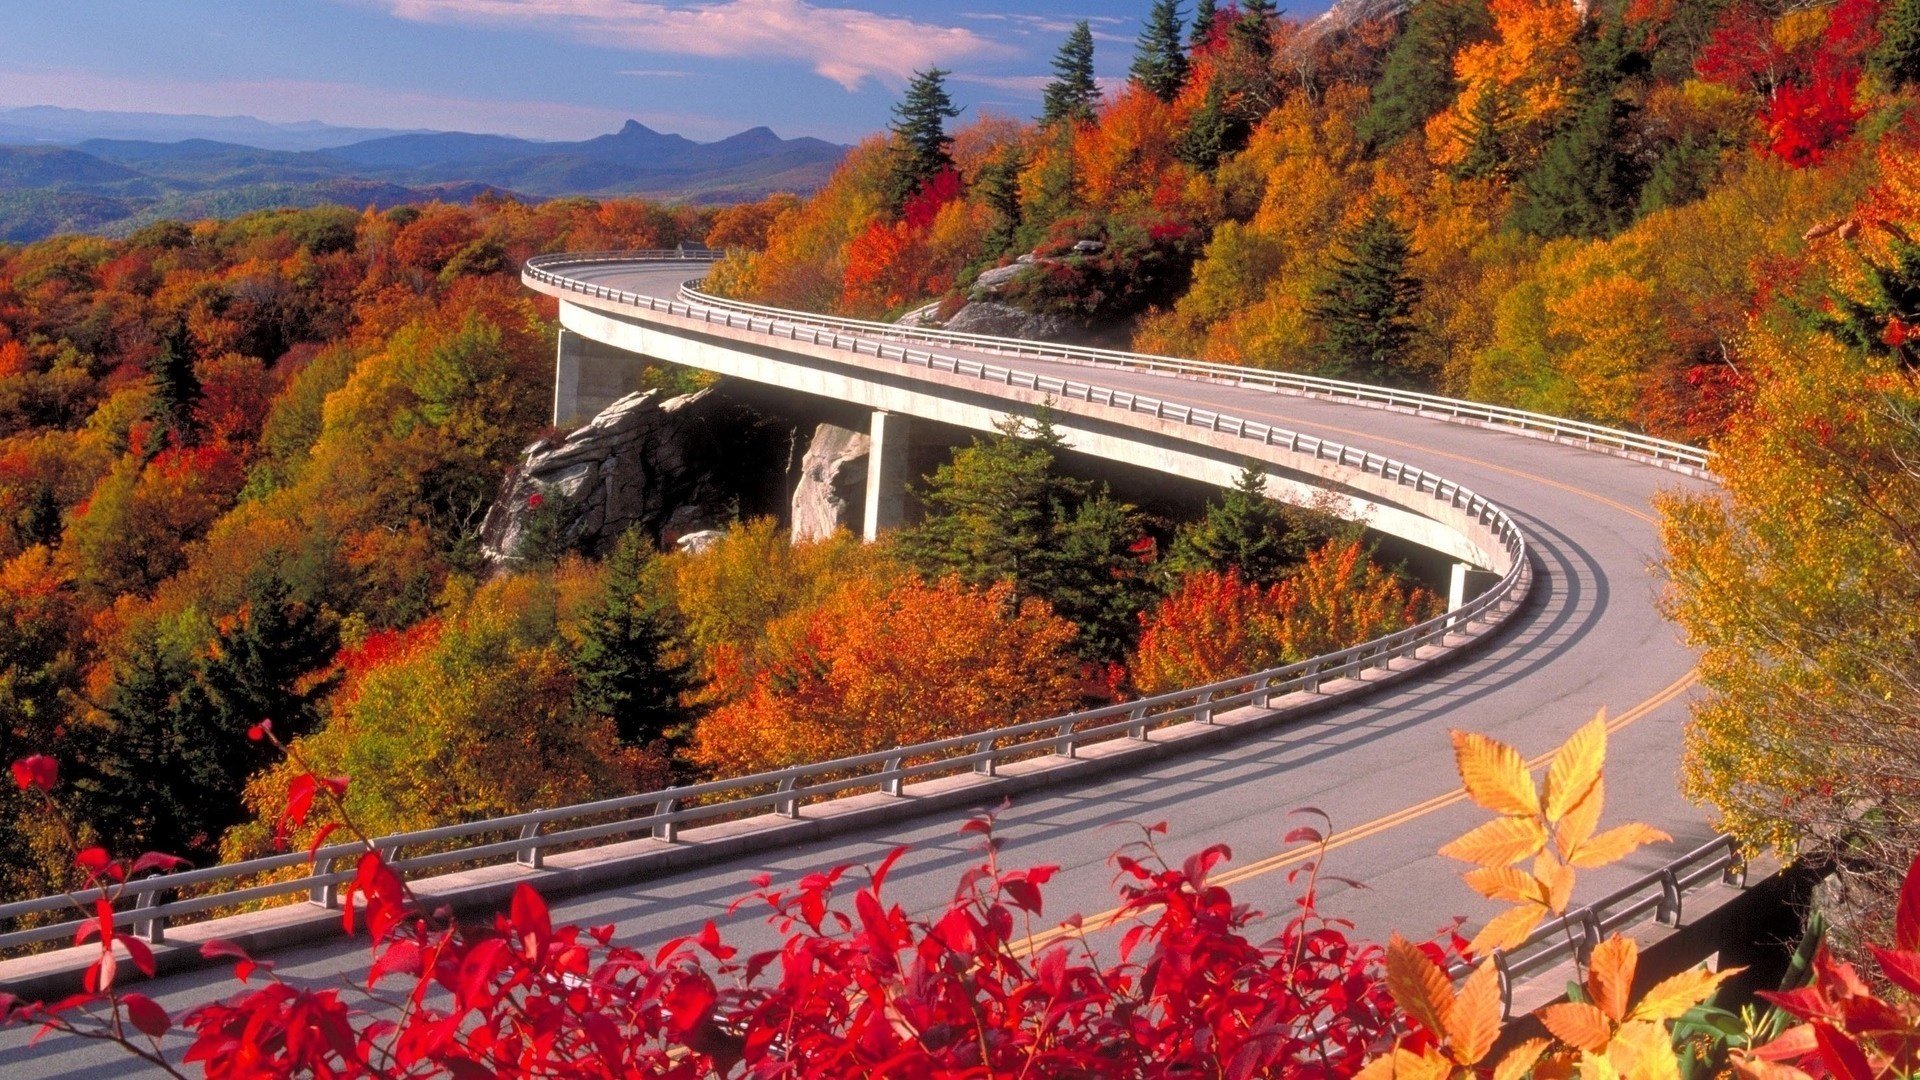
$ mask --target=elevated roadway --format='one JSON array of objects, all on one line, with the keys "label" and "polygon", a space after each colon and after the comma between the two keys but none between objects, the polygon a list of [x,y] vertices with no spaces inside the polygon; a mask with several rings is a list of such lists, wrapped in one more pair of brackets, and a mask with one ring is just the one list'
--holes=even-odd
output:
[{"label": "elevated roadway", "polygon": [[[937,354],[1021,372],[994,390],[902,364],[881,374],[871,353],[800,344],[800,320],[728,336],[642,305],[583,296],[582,286],[671,299],[689,273],[685,266],[608,263],[554,268],[572,284],[529,283],[560,298],[567,331],[666,360],[699,362],[699,347],[724,337],[723,348],[758,358],[768,378],[793,378],[796,392],[824,393],[913,416],[915,396],[936,400],[920,414],[973,427],[1047,397],[1026,376],[1090,384],[1380,454],[1449,478],[1498,505],[1525,534],[1529,594],[1478,649],[1283,725],[1256,728],[1124,769],[1071,777],[1024,791],[998,812],[1003,862],[1062,866],[1046,893],[1049,918],[1113,907],[1111,851],[1141,836],[1135,823],[1167,822],[1162,847],[1172,859],[1216,841],[1235,851],[1224,880],[1251,905],[1286,918],[1294,894],[1286,876],[1307,854],[1283,841],[1298,806],[1323,809],[1335,824],[1328,870],[1365,886],[1324,889],[1323,908],[1354,919],[1363,935],[1427,935],[1460,916],[1477,923],[1491,911],[1459,882],[1461,867],[1434,852],[1485,817],[1458,792],[1447,732],[1467,728],[1510,742],[1530,757],[1550,749],[1602,708],[1613,718],[1607,822],[1641,819],[1668,831],[1676,841],[1584,878],[1575,902],[1610,889],[1713,837],[1702,812],[1679,795],[1676,773],[1695,660],[1658,611],[1652,565],[1660,553],[1652,502],[1660,490],[1701,490],[1708,481],[1630,459],[1503,430],[1205,379],[938,344]],[[617,924],[623,941],[654,943],[714,919],[749,948],[774,940],[752,907],[726,912],[759,872],[781,879],[839,863],[874,863],[898,843],[914,848],[889,877],[890,896],[921,913],[942,907],[974,844],[955,832],[971,808],[958,803],[931,810],[906,806],[890,820],[581,893],[556,904],[556,919]],[[1062,399],[1062,425],[1077,448],[1222,483],[1246,455],[1239,445],[1141,416],[1137,422]],[[1459,523],[1421,515],[1416,503],[1351,472],[1276,460],[1283,481],[1333,487],[1357,508],[1397,515],[1401,535],[1421,534],[1452,557],[1500,572],[1498,551]],[[0,1032],[0,1074],[9,1077],[137,1075],[110,1051],[56,1039],[29,1048],[21,1031]],[[331,939],[275,953],[282,977],[332,984],[364,978],[366,945]],[[223,970],[164,975],[151,990],[175,1008],[229,991]]]}]

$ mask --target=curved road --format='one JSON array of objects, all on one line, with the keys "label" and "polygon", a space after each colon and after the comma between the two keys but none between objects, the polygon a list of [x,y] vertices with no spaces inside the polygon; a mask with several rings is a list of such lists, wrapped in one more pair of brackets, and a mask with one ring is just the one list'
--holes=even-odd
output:
[{"label": "curved road", "polygon": [[[1674,835],[1675,844],[1646,849],[1620,866],[1584,875],[1574,902],[1606,891],[1713,837],[1703,813],[1679,796],[1675,776],[1694,659],[1658,611],[1650,566],[1660,552],[1650,500],[1660,489],[1702,490],[1706,483],[1632,461],[1485,428],[1150,373],[1101,368],[1098,382],[1291,428],[1401,459],[1465,484],[1503,506],[1529,534],[1535,573],[1533,596],[1493,646],[1454,667],[1390,687],[1354,706],[1120,774],[1031,791],[998,816],[1004,863],[1061,865],[1046,894],[1048,919],[1112,907],[1110,851],[1140,836],[1127,822],[1169,824],[1162,847],[1171,860],[1209,843],[1226,842],[1235,854],[1222,880],[1254,907],[1286,917],[1292,905],[1286,874],[1305,854],[1283,845],[1292,807],[1319,806],[1335,821],[1329,870],[1367,886],[1325,888],[1322,909],[1352,918],[1364,935],[1428,935],[1463,915],[1476,924],[1493,909],[1459,883],[1461,865],[1434,855],[1438,847],[1486,817],[1459,794],[1449,747],[1448,729],[1472,729],[1512,743],[1530,758],[1550,749],[1602,707],[1614,718],[1606,822],[1643,819]],[[890,876],[888,893],[911,910],[932,911],[943,905],[974,844],[954,832],[966,814],[938,811],[889,828],[853,833],[559,902],[555,918],[588,923],[618,922],[623,941],[656,942],[716,918],[738,942],[756,948],[774,939],[750,908],[730,917],[725,909],[761,871],[783,880],[826,865],[875,862],[898,843],[914,846]],[[0,1031],[0,1076],[17,1077],[139,1075],[140,1069],[97,1047],[56,1038],[28,1048],[24,1031]],[[365,943],[330,941],[275,955],[288,979],[355,983],[365,970]],[[612,265],[575,269],[578,278],[634,292],[672,298],[687,269]],[[150,990],[175,1007],[227,993],[232,985],[222,970],[166,977]],[[1087,367],[993,356],[993,363],[1085,380]]]}]

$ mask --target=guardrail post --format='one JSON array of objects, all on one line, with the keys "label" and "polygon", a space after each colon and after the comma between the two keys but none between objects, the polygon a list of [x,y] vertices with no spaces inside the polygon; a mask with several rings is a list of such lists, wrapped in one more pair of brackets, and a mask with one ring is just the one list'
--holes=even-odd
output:
[{"label": "guardrail post", "polygon": [[1509,968],[1507,953],[1502,950],[1495,950],[1492,957],[1501,999],[1501,1015],[1503,1020],[1511,1018],[1513,980]]},{"label": "guardrail post", "polygon": [[1210,693],[1207,698],[1202,704],[1202,708],[1194,714],[1195,722],[1205,725],[1212,725],[1214,721],[1212,697]]},{"label": "guardrail post", "polygon": [[[678,837],[678,821],[667,820],[654,823],[651,835],[656,839],[667,842],[675,842]],[[655,816],[675,813],[679,808],[679,799],[675,796],[669,796],[661,799],[655,806],[653,812]]]},{"label": "guardrail post", "polygon": [[1061,724],[1059,728],[1057,737],[1060,741],[1056,743],[1055,754],[1069,758],[1076,757],[1075,743],[1072,737],[1074,724],[1070,721]]},{"label": "guardrail post", "polygon": [[1676,872],[1672,866],[1665,866],[1659,872],[1662,895],[1656,914],[1656,921],[1661,924],[1671,926],[1678,926],[1682,917],[1683,897]]},{"label": "guardrail post", "polygon": [[[337,909],[339,901],[337,883],[332,883],[313,885],[309,890],[308,902],[328,910]],[[315,868],[316,873],[332,873],[335,863],[334,859],[328,858],[323,872],[317,864]]]},{"label": "guardrail post", "polygon": [[[974,763],[973,769],[976,773],[990,776],[995,775],[995,760],[989,756]],[[975,754],[992,754],[994,740],[991,736],[980,740],[976,745]]]},{"label": "guardrail post", "polygon": [[1599,915],[1592,907],[1581,908],[1579,915],[1581,927],[1581,938],[1576,947],[1576,956],[1581,965],[1589,963],[1593,951],[1602,941],[1603,932]]},{"label": "guardrail post", "polygon": [[528,822],[522,829],[519,838],[525,846],[515,853],[516,862],[532,869],[539,869],[543,867],[544,859],[544,851],[536,842],[540,834],[541,822]]},{"label": "guardrail post", "polygon": [[[797,798],[787,798],[776,803],[776,814],[790,818],[799,818]],[[798,779],[798,775],[790,775],[779,783],[777,790],[780,793],[790,793],[796,790]]]},{"label": "guardrail post", "polygon": [[[165,917],[156,915],[135,921],[132,926],[133,933],[137,936],[143,937],[150,943],[158,944],[164,942],[165,932]],[[159,906],[160,890],[156,888],[141,895],[135,904],[135,910],[150,909]]]},{"label": "guardrail post", "polygon": [[896,754],[886,759],[883,768],[884,779],[882,785],[883,793],[894,796],[904,796],[904,787],[905,779],[900,771],[903,765],[903,755]]},{"label": "guardrail post", "polygon": [[1145,707],[1141,706],[1129,710],[1129,718],[1131,722],[1128,731],[1128,738],[1139,741],[1148,741],[1147,726],[1145,722]]}]

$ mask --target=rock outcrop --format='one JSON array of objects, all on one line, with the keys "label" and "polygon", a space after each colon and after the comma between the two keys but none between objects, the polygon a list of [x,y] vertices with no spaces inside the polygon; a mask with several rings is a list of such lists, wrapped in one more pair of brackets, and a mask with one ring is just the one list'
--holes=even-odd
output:
[{"label": "rock outcrop", "polygon": [[816,427],[800,463],[799,476],[790,503],[791,538],[795,543],[826,538],[839,528],[859,529],[864,505],[866,479],[871,441],[867,434],[823,422]]},{"label": "rock outcrop", "polygon": [[640,527],[664,545],[727,521],[732,497],[724,484],[729,455],[738,458],[742,434],[753,429],[758,417],[707,390],[670,398],[655,390],[621,397],[579,430],[532,444],[503,481],[501,492],[482,525],[483,554],[496,565],[518,561],[529,538],[595,554],[604,553],[625,530]]}]

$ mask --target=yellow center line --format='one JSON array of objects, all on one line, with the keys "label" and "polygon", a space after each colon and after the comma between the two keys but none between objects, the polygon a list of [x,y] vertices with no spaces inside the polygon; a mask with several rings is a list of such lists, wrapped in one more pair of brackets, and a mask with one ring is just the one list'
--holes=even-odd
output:
[{"label": "yellow center line", "polygon": [[[1209,884],[1229,886],[1316,858],[1324,851],[1330,851],[1364,840],[1468,799],[1463,786],[1347,830],[1334,832],[1323,845],[1307,845],[1226,871],[1209,879]],[[1123,909],[1115,908],[1083,920],[1081,926],[1061,925],[1033,934],[1013,947],[1016,955],[1029,956],[1061,939],[1088,930],[1098,931],[1117,925],[1125,916]],[[1698,680],[1698,670],[1690,670],[1663,690],[1607,723],[1608,734],[1617,733],[1685,693]],[[1528,769],[1541,769],[1551,760],[1551,751],[1529,760]],[[1135,918],[1149,913],[1151,908],[1133,912]]]}]

